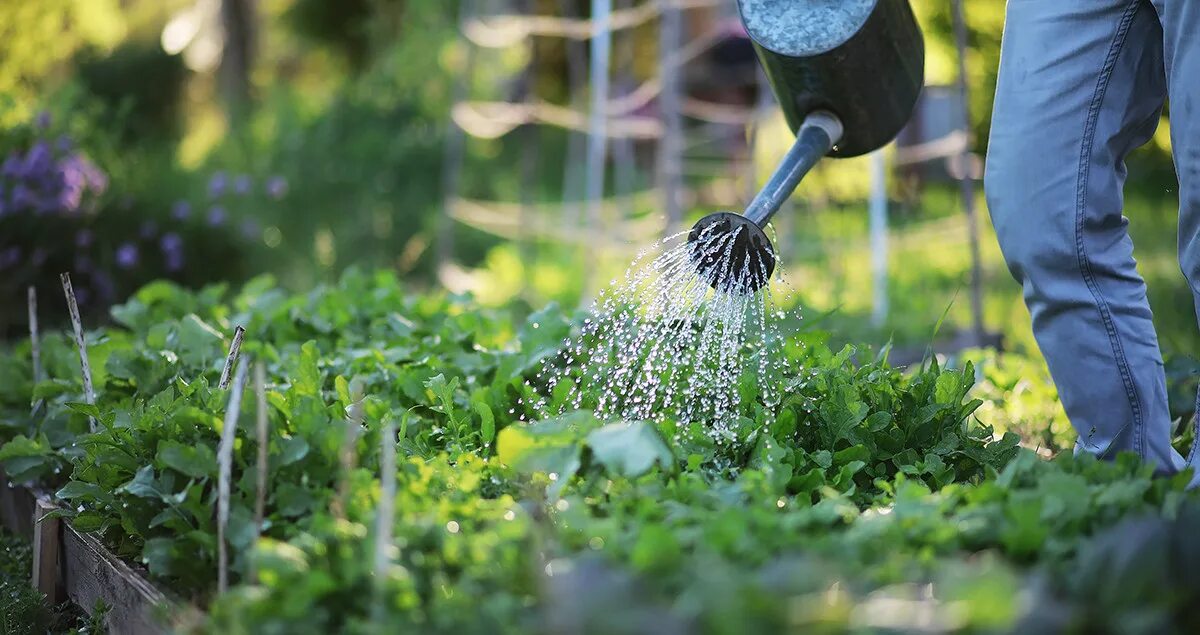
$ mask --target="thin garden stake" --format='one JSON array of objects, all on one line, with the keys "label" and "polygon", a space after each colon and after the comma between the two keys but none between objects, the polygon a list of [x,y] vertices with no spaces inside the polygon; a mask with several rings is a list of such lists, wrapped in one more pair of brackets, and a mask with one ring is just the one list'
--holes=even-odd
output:
[{"label": "thin garden stake", "polygon": [[[377,584],[381,587],[385,578],[389,561],[389,551],[392,544],[392,527],[394,519],[394,505],[396,493],[396,430],[394,420],[390,416],[385,418],[381,433],[381,458],[380,462],[381,480],[381,498],[377,507],[377,516],[376,539],[374,553],[374,573]],[[382,614],[382,597],[379,597],[377,611]]]},{"label": "thin garden stake", "polygon": [[[31,285],[27,290],[27,297],[28,317],[31,345],[31,353],[33,380],[35,385],[43,380],[40,356],[40,342],[37,317],[37,300],[35,287]],[[42,404],[42,400],[32,400],[32,413],[36,414]]]},{"label": "thin garden stake", "polygon": [[[257,440],[258,444],[256,493],[254,519],[254,540],[256,544],[261,534],[265,511],[266,487],[268,472],[268,428],[269,424],[267,406],[265,394],[265,372],[263,363],[259,360],[255,365],[254,379],[255,383]],[[257,572],[252,562],[248,578],[252,583],[257,581]]]},{"label": "thin garden stake", "polygon": [[237,362],[240,355],[240,350],[246,329],[238,325],[235,330],[227,357],[219,382],[219,388],[224,389],[228,388],[231,374]]},{"label": "thin garden stake", "polygon": [[[66,299],[76,342],[80,357],[82,378],[85,402],[90,405],[95,405],[95,396],[83,329],[76,298],[70,279],[69,273],[61,273],[60,278]],[[96,432],[96,421],[94,417],[89,417],[89,424],[91,432]]]},{"label": "thin garden stake", "polygon": [[334,516],[340,519],[345,519],[350,487],[350,473],[356,465],[356,445],[363,419],[362,390],[352,383],[351,390],[351,396],[352,402],[348,408],[345,434],[340,454],[340,471],[337,494],[332,509]]},{"label": "thin garden stake", "polygon": [[247,366],[244,359],[238,364],[224,420],[221,439],[218,449],[218,463],[219,469],[217,522],[218,538],[218,589],[223,594],[228,589],[228,555],[225,535],[229,516],[229,505],[232,464],[232,455],[241,402],[241,398],[247,377]]}]

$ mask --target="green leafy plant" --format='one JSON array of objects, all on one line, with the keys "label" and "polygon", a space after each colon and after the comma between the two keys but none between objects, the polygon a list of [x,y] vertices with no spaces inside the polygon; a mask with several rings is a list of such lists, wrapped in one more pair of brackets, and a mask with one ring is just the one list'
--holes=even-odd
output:
[{"label": "green leafy plant", "polygon": [[[337,283],[292,296],[262,277],[233,292],[221,286],[190,293],[168,283],[152,283],[112,312],[118,326],[87,333],[98,395],[95,405],[82,404],[77,355],[69,338],[51,334],[41,342],[46,379],[33,383],[27,343],[0,360],[1,465],[11,477],[55,485],[63,516],[176,591],[209,607],[203,631],[227,633],[426,632],[443,633],[561,631],[566,625],[602,633],[673,629],[725,633],[802,628],[816,632],[916,628],[883,604],[923,611],[951,629],[998,630],[1024,619],[1017,591],[1041,577],[1067,575],[1090,559],[1086,540],[1129,517],[1177,518],[1194,500],[1183,477],[1159,478],[1129,455],[1108,463],[1064,453],[1050,462],[980,421],[995,403],[975,396],[976,367],[946,368],[934,361],[904,373],[881,357],[861,362],[857,348],[830,351],[817,336],[799,334],[787,344],[790,367],[782,403],[768,409],[750,386],[732,423],[737,442],[715,442],[703,421],[606,421],[585,410],[532,422],[541,367],[584,320],[551,306],[516,325],[504,309],[482,309],[465,297],[409,294],[393,274],[350,271]],[[228,536],[234,587],[216,596],[217,447],[230,392],[217,386],[230,336],[238,324],[247,330],[241,353],[263,363],[268,429],[264,520],[255,527],[259,443],[255,426],[243,422],[235,433]],[[383,448],[392,444],[398,454],[389,541],[380,548]],[[240,419],[254,422],[256,399],[246,395]],[[1119,617],[1133,605],[1112,605]]]}]

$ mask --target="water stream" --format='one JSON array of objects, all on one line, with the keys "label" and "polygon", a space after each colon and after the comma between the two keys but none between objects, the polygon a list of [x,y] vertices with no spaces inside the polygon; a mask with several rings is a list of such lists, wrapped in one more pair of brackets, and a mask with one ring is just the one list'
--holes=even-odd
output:
[{"label": "water stream", "polygon": [[[788,368],[779,321],[788,313],[781,307],[791,291],[778,273],[769,285],[752,279],[766,271],[755,255],[742,260],[740,269],[726,265],[734,258],[735,233],[705,235],[690,245],[684,232],[666,239],[640,254],[625,273],[598,296],[581,330],[565,341],[559,355],[545,360],[538,377],[541,397],[531,410],[540,419],[579,409],[593,409],[602,419],[701,422],[716,443],[733,442],[736,418],[750,413],[755,404],[772,413],[780,401],[779,386]],[[693,263],[718,255],[717,265],[699,273]],[[709,275],[730,277],[710,281]]]}]

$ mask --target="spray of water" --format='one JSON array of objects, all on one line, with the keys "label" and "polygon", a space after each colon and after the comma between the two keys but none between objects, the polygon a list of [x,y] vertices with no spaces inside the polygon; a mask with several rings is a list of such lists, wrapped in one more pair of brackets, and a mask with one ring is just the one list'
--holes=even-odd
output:
[{"label": "spray of water", "polygon": [[[538,418],[554,417],[570,410],[591,409],[604,419],[675,421],[682,424],[700,423],[716,444],[736,441],[736,420],[756,406],[773,413],[780,402],[779,385],[788,368],[778,319],[787,316],[783,306],[788,287],[777,274],[773,286],[757,276],[765,276],[767,269],[757,256],[739,257],[733,253],[739,230],[724,233],[710,232],[689,244],[682,233],[668,238],[638,255],[625,274],[599,295],[580,331],[565,341],[559,354],[544,361],[538,376],[539,398],[530,410]],[[784,289],[784,298],[773,295]]]}]

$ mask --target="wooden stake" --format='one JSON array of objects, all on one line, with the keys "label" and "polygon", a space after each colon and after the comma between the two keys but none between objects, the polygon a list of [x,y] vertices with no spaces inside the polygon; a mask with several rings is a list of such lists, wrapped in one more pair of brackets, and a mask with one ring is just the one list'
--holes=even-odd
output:
[{"label": "wooden stake", "polygon": [[[258,447],[257,460],[257,475],[254,523],[255,544],[261,535],[265,513],[266,483],[268,475],[268,428],[269,424],[267,406],[265,394],[265,372],[263,363],[259,360],[255,365],[256,422]],[[248,577],[251,583],[255,583],[257,579],[257,571],[252,561]]]},{"label": "wooden stake", "polygon": [[337,495],[333,503],[332,511],[335,517],[342,519],[346,517],[347,501],[349,497],[350,479],[350,473],[356,465],[356,445],[363,419],[362,392],[351,385],[351,397],[354,401],[349,405],[344,438],[340,454],[340,472]]},{"label": "wooden stake", "polygon": [[[61,273],[60,278],[66,299],[76,342],[80,357],[85,402],[90,405],[95,405],[95,397],[90,366],[88,358],[82,323],[79,312],[77,302],[70,279],[69,273]],[[96,421],[94,417],[89,417],[89,424],[91,432],[96,432]]]},{"label": "wooden stake", "polygon": [[381,498],[377,508],[377,522],[374,569],[377,580],[385,575],[388,562],[388,550],[392,541],[392,527],[394,516],[394,506],[396,491],[396,430],[394,421],[389,415],[385,420],[381,433],[381,459],[380,463],[381,479]]},{"label": "wooden stake", "polygon": [[396,492],[396,430],[394,421],[389,415],[385,419],[381,432],[381,457],[380,461],[381,497],[377,507],[376,532],[373,567],[376,586],[375,602],[373,609],[373,617],[376,622],[382,621],[385,613],[385,598],[383,592],[388,566],[390,562],[389,551],[392,544],[392,528],[394,520],[394,507]]},{"label": "wooden stake", "polygon": [[245,330],[242,326],[237,326],[235,330],[227,357],[219,382],[219,388],[224,389],[228,388],[231,377],[231,374],[240,355],[240,350],[244,336]]},{"label": "wooden stake", "polygon": [[218,508],[217,519],[219,559],[218,582],[218,591],[224,593],[228,587],[228,557],[225,537],[229,514],[229,504],[232,463],[232,455],[242,396],[247,377],[247,366],[244,360],[238,364],[224,420],[221,439],[218,450],[219,477],[218,490]]},{"label": "wooden stake", "polygon": [[[28,317],[31,345],[32,377],[35,385],[43,380],[40,356],[40,341],[37,317],[37,303],[36,288],[30,284],[27,290],[27,299]],[[32,414],[36,414],[42,405],[42,400],[32,400]]]},{"label": "wooden stake", "polygon": [[32,585],[45,596],[48,602],[52,607],[62,602],[59,581],[60,519],[49,514],[57,508],[48,498],[39,498],[35,501],[34,516]]}]

